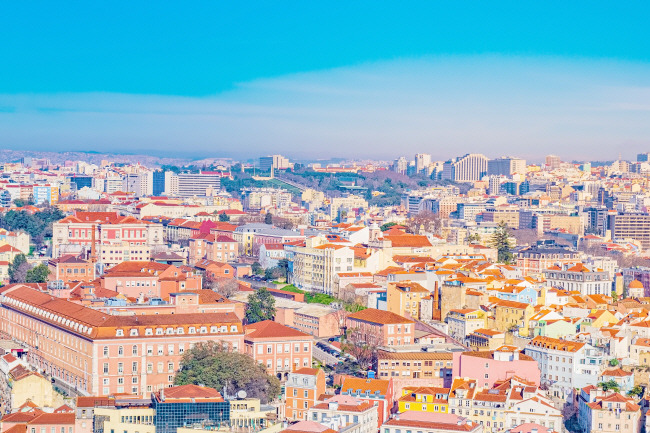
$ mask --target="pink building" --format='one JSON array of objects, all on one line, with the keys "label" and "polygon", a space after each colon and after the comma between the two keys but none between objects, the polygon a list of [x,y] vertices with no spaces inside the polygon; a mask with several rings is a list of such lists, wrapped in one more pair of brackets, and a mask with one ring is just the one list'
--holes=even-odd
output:
[{"label": "pink building", "polygon": [[495,382],[508,379],[514,376],[520,377],[539,386],[541,373],[537,362],[531,357],[522,353],[515,346],[503,346],[493,351],[463,352],[453,352],[453,363],[452,376],[475,379],[480,387],[492,388]]},{"label": "pink building", "polygon": [[14,285],[0,292],[0,336],[22,343],[28,351],[28,362],[40,372],[68,385],[95,395],[108,395],[118,393],[130,393],[136,395],[148,395],[155,390],[171,385],[184,352],[198,343],[219,341],[237,351],[243,350],[243,329],[241,321],[234,313],[206,313],[139,315],[111,315],[20,285]]},{"label": "pink building", "polygon": [[270,320],[267,320],[245,326],[245,334],[244,341],[245,353],[266,367],[269,374],[273,374],[282,380],[286,379],[288,374],[303,367],[311,367],[313,338],[312,336]]},{"label": "pink building", "polygon": [[394,313],[386,311],[369,308],[355,313],[350,314],[347,318],[347,328],[352,332],[360,339],[369,343],[384,346],[396,346],[414,343],[414,321]]}]

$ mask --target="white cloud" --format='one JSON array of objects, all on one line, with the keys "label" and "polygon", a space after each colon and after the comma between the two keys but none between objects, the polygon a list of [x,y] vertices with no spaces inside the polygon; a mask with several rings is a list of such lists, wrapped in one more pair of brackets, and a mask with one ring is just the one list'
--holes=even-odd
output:
[{"label": "white cloud", "polygon": [[153,95],[102,94],[0,95],[0,146],[7,148],[112,150],[148,149],[172,152],[175,156],[184,151],[197,155],[253,157],[270,152],[280,152],[297,157],[356,156],[387,158],[425,151],[443,159],[472,150],[490,155],[517,154],[530,158],[540,158],[549,153],[557,153],[568,159],[610,159],[623,150],[630,157],[637,152],[650,150],[650,124],[647,119],[650,74],[647,66],[603,61],[568,61],[552,58],[509,58],[477,57],[407,59],[258,80],[238,85],[235,90],[204,98]]}]

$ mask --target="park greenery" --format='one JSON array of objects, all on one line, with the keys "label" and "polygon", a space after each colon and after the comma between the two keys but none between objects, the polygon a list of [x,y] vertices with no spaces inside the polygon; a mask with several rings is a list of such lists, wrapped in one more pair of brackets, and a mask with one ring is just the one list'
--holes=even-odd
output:
[{"label": "park greenery", "polygon": [[52,224],[55,222],[64,218],[65,214],[57,208],[51,207],[47,207],[32,214],[24,210],[10,210],[4,214],[0,215],[0,227],[12,231],[25,231],[30,235],[32,243],[39,247],[44,244],[44,239],[52,236]]},{"label": "park greenery", "polygon": [[44,264],[40,264],[33,267],[28,263],[25,254],[18,254],[10,265],[9,268],[9,275],[10,283],[44,283],[48,281],[49,273],[48,267]]},{"label": "park greenery", "polygon": [[246,391],[248,398],[258,398],[265,404],[276,399],[281,391],[280,381],[274,376],[267,375],[265,366],[257,362],[251,357],[245,354],[226,349],[222,342],[208,342],[199,344],[184,353],[181,363],[181,368],[175,377],[174,384],[179,385],[193,384],[207,386],[221,391],[225,388],[227,395],[234,395],[241,390]]}]

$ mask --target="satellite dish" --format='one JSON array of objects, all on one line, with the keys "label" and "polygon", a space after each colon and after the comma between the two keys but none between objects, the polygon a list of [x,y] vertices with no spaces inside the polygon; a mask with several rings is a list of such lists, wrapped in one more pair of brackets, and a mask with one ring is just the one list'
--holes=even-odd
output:
[{"label": "satellite dish", "polygon": [[239,390],[237,393],[237,398],[241,399],[245,399],[247,396],[247,394],[245,390]]}]

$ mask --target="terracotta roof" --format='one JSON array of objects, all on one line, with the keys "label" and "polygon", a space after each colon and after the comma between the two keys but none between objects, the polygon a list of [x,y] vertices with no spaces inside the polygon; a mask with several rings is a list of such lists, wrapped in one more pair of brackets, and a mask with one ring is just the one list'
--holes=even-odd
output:
[{"label": "terracotta roof", "polygon": [[367,390],[370,397],[376,396],[376,391],[379,391],[379,395],[386,396],[388,391],[390,382],[388,380],[360,378],[348,376],[346,376],[341,387],[341,392],[349,393],[355,396],[358,389],[361,394],[359,397],[363,397]]},{"label": "terracotta roof", "polygon": [[529,342],[527,347],[538,347],[548,349],[571,352],[575,352],[581,349],[586,343],[582,343],[562,340],[548,337],[541,336],[537,336],[530,342]]},{"label": "terracotta roof", "polygon": [[[168,388],[164,388],[165,401],[168,402],[176,400],[179,401],[190,400],[211,401],[225,401],[218,390],[212,388],[190,384],[186,385],[176,386]],[[160,399],[160,390],[156,394],[156,398]]]},{"label": "terracotta roof", "polygon": [[452,414],[427,412],[407,411],[385,422],[385,425],[418,429],[426,429],[433,430],[467,432],[478,431],[479,424],[468,419]]},{"label": "terracotta roof", "polygon": [[297,338],[304,339],[314,339],[311,335],[305,333],[273,321],[271,320],[266,320],[256,323],[247,325],[244,327],[245,331],[245,339],[280,339],[289,338],[293,339]]},{"label": "terracotta roof", "polygon": [[453,354],[450,352],[425,352],[421,351],[407,352],[393,352],[378,350],[377,353],[377,359],[402,360],[442,360],[451,361],[453,358]]},{"label": "terracotta roof", "polygon": [[309,375],[314,376],[318,374],[320,370],[315,368],[304,367],[292,372],[295,374]]},{"label": "terracotta roof", "polygon": [[359,320],[372,323],[381,324],[393,324],[414,323],[413,321],[394,313],[386,311],[369,308],[349,315],[347,319]]},{"label": "terracotta roof", "polygon": [[629,285],[628,288],[640,289],[644,288],[642,283],[638,280],[634,279]]}]

